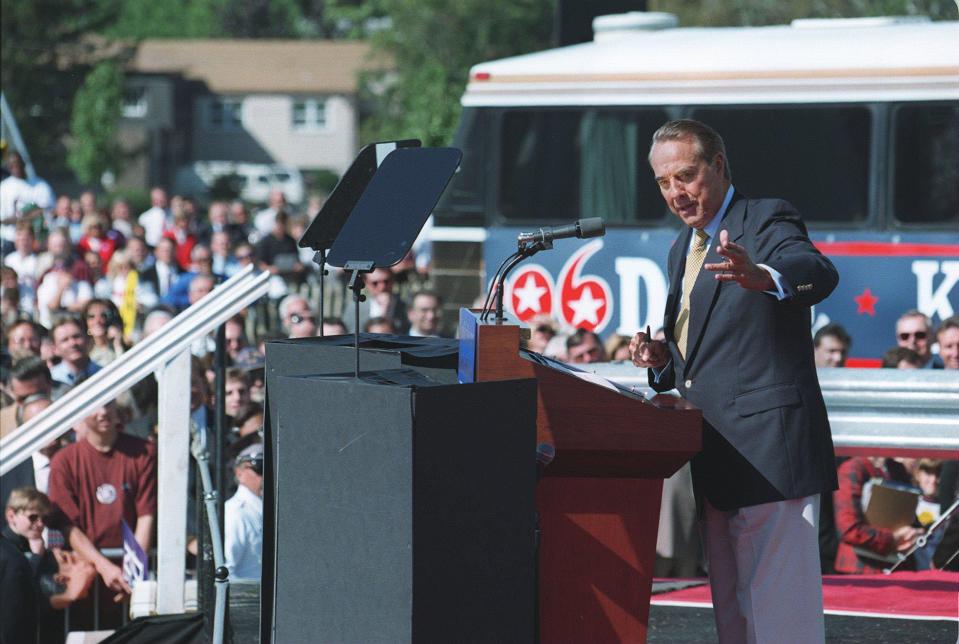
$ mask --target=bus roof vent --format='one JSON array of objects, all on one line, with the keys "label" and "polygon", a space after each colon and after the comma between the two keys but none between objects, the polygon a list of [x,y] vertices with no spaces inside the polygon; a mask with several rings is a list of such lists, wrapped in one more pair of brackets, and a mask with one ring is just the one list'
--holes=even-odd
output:
[{"label": "bus roof vent", "polygon": [[635,11],[626,13],[599,16],[593,19],[594,42],[602,42],[612,40],[623,36],[642,32],[676,28],[680,22],[675,14],[663,12],[643,12]]},{"label": "bus roof vent", "polygon": [[897,25],[920,24],[930,23],[931,19],[923,14],[913,16],[885,16],[850,18],[822,18],[796,19],[791,22],[792,28],[812,28],[816,29],[831,28],[874,27],[881,27]]}]

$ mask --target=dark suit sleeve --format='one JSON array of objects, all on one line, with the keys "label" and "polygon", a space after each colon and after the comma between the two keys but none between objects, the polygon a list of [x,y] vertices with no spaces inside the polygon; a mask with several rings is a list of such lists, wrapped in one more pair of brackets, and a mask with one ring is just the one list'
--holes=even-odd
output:
[{"label": "dark suit sleeve", "polygon": [[838,283],[838,273],[831,261],[816,249],[808,237],[805,225],[796,210],[788,202],[777,201],[771,215],[762,219],[756,232],[756,262],[767,265],[781,273],[793,293],[788,301],[805,306],[812,306],[824,300],[834,289]]},{"label": "dark suit sleeve", "polygon": [[651,368],[647,370],[649,386],[655,391],[662,393],[675,388],[675,372],[671,360],[663,369],[660,376],[659,382],[656,381],[654,372]]}]

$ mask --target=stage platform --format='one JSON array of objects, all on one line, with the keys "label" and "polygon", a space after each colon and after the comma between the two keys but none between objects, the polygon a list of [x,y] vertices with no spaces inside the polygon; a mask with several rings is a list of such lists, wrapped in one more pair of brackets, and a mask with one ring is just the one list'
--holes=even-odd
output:
[{"label": "stage platform", "polygon": [[[924,572],[918,573],[903,572],[892,575],[846,576],[827,576],[824,580],[826,642],[857,644],[865,642],[876,643],[926,644],[953,643],[959,641],[959,573]],[[708,586],[704,580],[657,580],[655,584],[650,614],[648,643],[693,642],[716,642],[716,636]],[[259,584],[241,583],[231,588],[230,614],[235,644],[255,644],[259,642]]]}]

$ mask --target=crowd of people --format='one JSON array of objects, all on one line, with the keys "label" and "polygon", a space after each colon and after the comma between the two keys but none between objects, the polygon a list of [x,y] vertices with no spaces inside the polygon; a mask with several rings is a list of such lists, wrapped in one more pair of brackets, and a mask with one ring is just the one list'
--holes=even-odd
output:
[{"label": "crowd of people", "polygon": [[[9,155],[9,175],[0,186],[0,309],[3,367],[0,436],[7,434],[158,329],[221,282],[251,263],[271,274],[268,296],[224,325],[228,363],[224,394],[234,486],[226,506],[225,551],[232,578],[258,578],[262,529],[263,344],[273,338],[344,334],[354,330],[353,306],[342,274],[320,275],[311,252],[296,243],[319,204],[311,201],[301,213],[287,204],[282,192],[272,192],[268,206],[253,214],[245,203],[213,201],[201,216],[195,201],[153,188],[150,209],[137,215],[123,199],[104,204],[93,192],[57,197],[41,179],[27,180],[21,157]],[[0,480],[6,520],[1,541],[4,628],[35,628],[70,603],[87,601],[100,592],[100,624],[117,624],[116,599],[130,590],[117,564],[102,555],[100,549],[122,547],[124,524],[144,551],[152,549],[157,515],[157,386],[150,376],[112,403],[94,411],[61,440],[54,441]],[[957,498],[957,464],[925,459],[856,458],[838,461],[840,484],[832,505],[824,502],[821,541],[824,572],[870,572],[879,570],[890,554],[909,550],[922,530]],[[360,306],[358,323],[364,332],[452,337],[454,331],[443,317],[443,300],[432,288],[428,268],[411,255],[391,269],[379,268],[364,276],[366,299]],[[897,321],[894,345],[883,357],[883,367],[959,369],[959,316],[944,320],[937,330],[920,311],[908,311]],[[552,318],[533,319],[527,348],[575,364],[630,360],[629,337],[613,336],[606,341],[586,329],[562,329]],[[896,480],[922,489],[924,523],[890,529],[871,526],[865,516],[867,490],[879,480]],[[204,442],[213,422],[212,338],[193,345],[190,412],[193,437]],[[814,334],[816,366],[843,367],[853,340],[839,324],[828,324]],[[678,555],[674,544],[659,544],[665,571],[703,572],[700,554]],[[320,280],[327,280],[322,330],[315,304]],[[920,566],[943,563],[930,554],[913,560]],[[669,538],[686,540],[691,521]],[[63,637],[62,630],[42,635],[51,642]],[[188,529],[197,534],[192,509]]]}]

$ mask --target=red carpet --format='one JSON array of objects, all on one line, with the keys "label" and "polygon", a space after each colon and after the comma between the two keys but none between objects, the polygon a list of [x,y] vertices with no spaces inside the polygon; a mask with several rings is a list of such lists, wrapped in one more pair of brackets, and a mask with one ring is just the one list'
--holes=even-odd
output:
[{"label": "red carpet", "polygon": [[[823,581],[825,613],[856,614],[908,618],[944,619],[959,620],[959,573],[935,571],[897,572],[890,575],[826,575]],[[711,596],[709,584],[656,595],[651,598],[651,603],[663,605],[680,605],[711,606]]]}]

